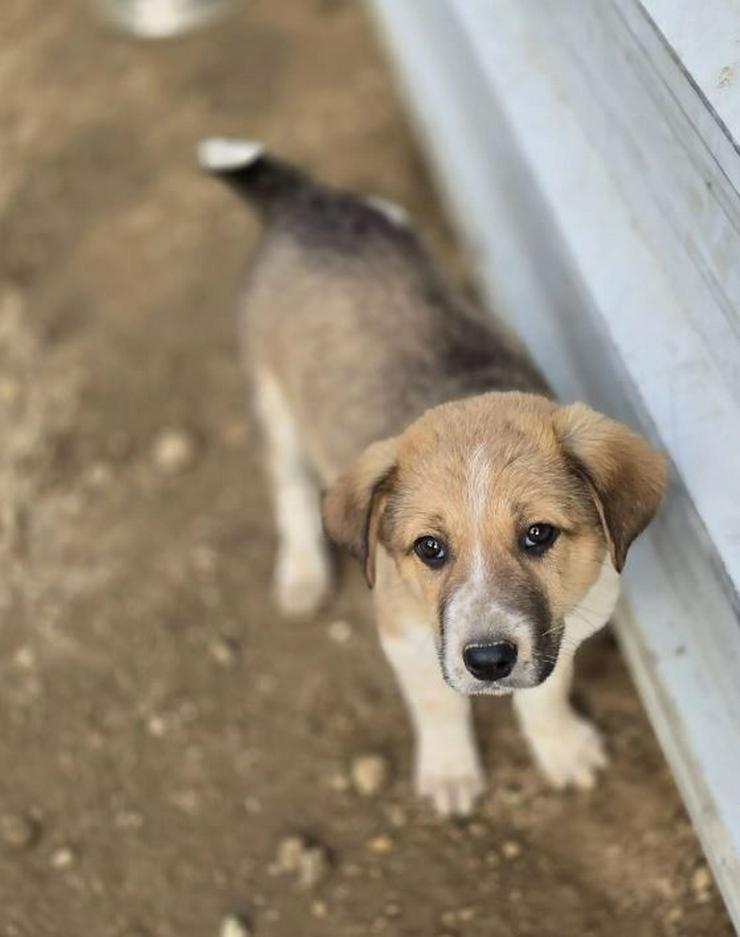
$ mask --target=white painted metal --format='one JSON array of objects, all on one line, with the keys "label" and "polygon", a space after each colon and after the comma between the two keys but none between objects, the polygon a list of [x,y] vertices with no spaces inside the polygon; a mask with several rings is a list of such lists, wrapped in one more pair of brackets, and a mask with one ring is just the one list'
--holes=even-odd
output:
[{"label": "white painted metal", "polygon": [[[636,206],[643,237],[676,283],[682,299],[682,308],[715,363],[717,372],[740,401],[740,239],[740,205],[737,192],[718,161],[718,154],[725,157],[728,140],[716,123],[708,125],[720,133],[716,140],[708,140],[697,123],[700,115],[709,116],[705,104],[637,2],[588,4],[552,3],[551,24],[558,41],[556,46],[558,70],[572,103],[579,109],[579,123],[590,144],[596,148],[629,205]],[[733,164],[740,169],[735,150],[731,147]]]},{"label": "white painted metal", "polygon": [[646,705],[736,923],[740,924],[740,502],[740,348],[737,313],[740,302],[740,156],[639,0],[599,0],[585,5],[563,0],[437,0],[422,5],[370,0],[385,33],[439,182],[494,306],[519,330],[562,398],[582,397],[645,431],[670,452],[675,468],[674,488],[659,519],[631,557],[626,577],[629,606],[619,617],[620,634]]},{"label": "white painted metal", "polygon": [[676,57],[699,91],[724,125],[729,136],[737,142],[740,138],[740,0],[704,0],[700,3],[674,0],[642,0],[642,5],[654,22],[656,29],[673,51]]}]

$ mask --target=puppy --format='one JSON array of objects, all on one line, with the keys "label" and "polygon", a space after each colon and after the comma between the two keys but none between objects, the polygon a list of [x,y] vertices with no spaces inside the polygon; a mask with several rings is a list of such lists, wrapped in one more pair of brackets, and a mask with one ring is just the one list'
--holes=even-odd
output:
[{"label": "puppy", "polygon": [[653,517],[665,488],[666,462],[640,435],[579,403],[561,407],[549,397],[546,384],[517,344],[490,315],[474,308],[446,283],[400,211],[382,202],[331,190],[244,141],[209,140],[200,145],[200,162],[261,210],[265,230],[240,301],[243,342],[266,444],[279,538],[274,584],[280,607],[288,614],[310,614],[327,598],[333,580],[324,531],[359,559],[373,594],[381,643],[397,677],[415,729],[417,788],[443,814],[468,815],[484,783],[471,723],[470,695],[512,693],[516,713],[537,764],[553,786],[591,787],[606,758],[599,734],[569,703],[574,654],[580,643],[608,621],[618,596],[618,580],[630,545]]}]

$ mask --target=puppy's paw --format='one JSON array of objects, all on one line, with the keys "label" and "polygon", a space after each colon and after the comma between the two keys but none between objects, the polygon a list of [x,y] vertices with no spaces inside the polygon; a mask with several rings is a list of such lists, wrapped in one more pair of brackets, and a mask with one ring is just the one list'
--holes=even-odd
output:
[{"label": "puppy's paw", "polygon": [[330,594],[332,582],[331,570],[328,558],[323,550],[305,551],[298,551],[281,550],[278,555],[274,574],[274,592],[278,606],[283,613],[293,617],[310,615],[317,611]]},{"label": "puppy's paw", "polygon": [[418,776],[417,781],[417,790],[420,795],[431,799],[438,813],[444,817],[466,817],[471,815],[476,803],[484,788],[483,778],[479,775],[473,773],[466,775],[461,775]]},{"label": "puppy's paw", "polygon": [[440,758],[439,751],[420,756],[416,774],[416,789],[418,794],[431,800],[439,814],[444,817],[465,817],[471,814],[479,797],[484,789],[484,777],[476,753],[472,752],[463,753],[462,758],[456,763],[447,757]]},{"label": "puppy's paw", "polygon": [[589,721],[573,712],[557,722],[547,734],[530,735],[528,740],[541,771],[554,788],[561,789],[571,786],[583,790],[592,789],[595,785],[599,769],[605,768],[608,762],[603,741],[599,732]]}]

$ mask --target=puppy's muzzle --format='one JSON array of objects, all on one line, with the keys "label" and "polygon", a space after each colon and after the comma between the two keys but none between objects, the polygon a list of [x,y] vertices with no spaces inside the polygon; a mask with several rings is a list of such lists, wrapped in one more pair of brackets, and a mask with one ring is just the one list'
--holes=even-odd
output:
[{"label": "puppy's muzzle", "polygon": [[464,665],[470,674],[478,680],[486,682],[494,682],[505,678],[510,675],[517,661],[518,651],[516,644],[506,641],[492,643],[472,643],[465,646],[462,653]]}]

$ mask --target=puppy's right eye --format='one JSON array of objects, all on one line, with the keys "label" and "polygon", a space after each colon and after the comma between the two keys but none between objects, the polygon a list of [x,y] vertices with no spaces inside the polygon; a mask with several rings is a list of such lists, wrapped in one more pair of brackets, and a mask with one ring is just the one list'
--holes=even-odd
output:
[{"label": "puppy's right eye", "polygon": [[424,536],[416,540],[414,544],[414,551],[419,558],[428,566],[433,569],[438,569],[447,561],[448,555],[448,551],[447,546],[442,539],[432,536]]}]

